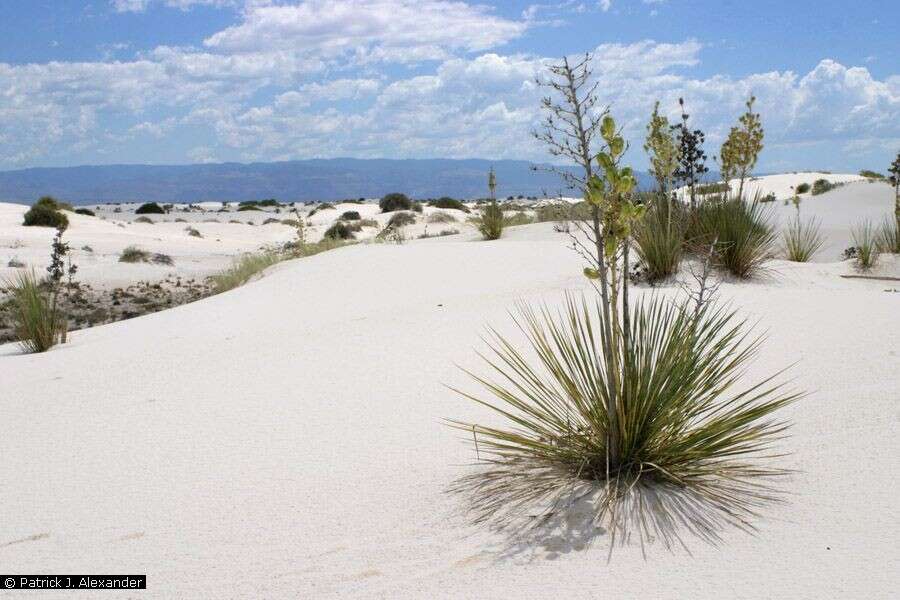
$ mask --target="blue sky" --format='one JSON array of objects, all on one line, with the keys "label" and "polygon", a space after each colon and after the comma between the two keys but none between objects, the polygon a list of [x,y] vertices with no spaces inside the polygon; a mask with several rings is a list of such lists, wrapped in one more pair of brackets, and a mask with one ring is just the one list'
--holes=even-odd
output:
[{"label": "blue sky", "polygon": [[39,166],[121,163],[243,162],[341,156],[408,158],[425,157],[550,159],[545,150],[528,136],[540,119],[539,91],[532,83],[551,59],[592,50],[601,93],[633,144],[628,159],[640,169],[647,165],[640,149],[644,125],[655,100],[674,118],[679,96],[684,96],[696,125],[708,131],[707,153],[714,155],[750,92],[755,94],[768,134],[759,169],[766,170],[885,168],[900,147],[900,44],[896,33],[900,4],[892,0],[855,2],[692,0],[623,0],[472,3],[440,0],[90,0],[3,0],[0,27],[0,170]]}]

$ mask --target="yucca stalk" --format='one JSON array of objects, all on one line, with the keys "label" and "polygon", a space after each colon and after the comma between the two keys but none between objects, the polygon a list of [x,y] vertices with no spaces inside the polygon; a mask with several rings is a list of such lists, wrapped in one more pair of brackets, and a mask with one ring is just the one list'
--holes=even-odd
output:
[{"label": "yucca stalk", "polygon": [[[610,314],[600,302],[569,296],[557,315],[545,307],[537,311],[521,304],[515,323],[529,342],[529,352],[523,353],[509,340],[492,329],[489,355],[483,357],[496,377],[473,376],[486,390],[487,396],[458,392],[498,413],[509,425],[492,427],[454,421],[454,425],[474,438],[484,468],[457,481],[452,490],[469,495],[475,522],[488,522],[502,528],[543,525],[565,517],[576,504],[588,505],[588,524],[608,529],[615,540],[625,541],[633,524],[641,541],[658,536],[668,545],[686,530],[712,541],[727,524],[748,530],[762,505],[780,497],[773,480],[787,471],[767,464],[766,458],[773,458],[772,444],[784,434],[788,424],[771,419],[772,413],[798,398],[770,378],[737,390],[739,376],[759,347],[760,339],[747,336],[745,323],[728,310],[707,304],[698,311],[657,298],[634,306],[628,345],[619,345],[617,361],[602,353]],[[609,380],[617,375],[621,393],[611,398]],[[621,373],[609,373],[609,365],[624,365]]]},{"label": "yucca stalk", "polygon": [[799,216],[790,222],[783,233],[783,245],[787,260],[795,262],[807,262],[816,254],[823,244],[824,240],[820,232],[820,223],[816,218],[806,222],[801,221]]}]

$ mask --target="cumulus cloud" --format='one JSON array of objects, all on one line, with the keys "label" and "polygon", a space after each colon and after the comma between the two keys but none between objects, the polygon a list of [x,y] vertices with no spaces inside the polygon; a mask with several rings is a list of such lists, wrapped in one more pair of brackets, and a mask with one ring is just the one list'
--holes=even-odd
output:
[{"label": "cumulus cloud", "polygon": [[201,5],[219,7],[232,7],[237,5],[236,0],[111,0],[111,5],[116,12],[144,12],[152,4],[156,3],[170,7],[184,10],[188,10],[195,6]]}]

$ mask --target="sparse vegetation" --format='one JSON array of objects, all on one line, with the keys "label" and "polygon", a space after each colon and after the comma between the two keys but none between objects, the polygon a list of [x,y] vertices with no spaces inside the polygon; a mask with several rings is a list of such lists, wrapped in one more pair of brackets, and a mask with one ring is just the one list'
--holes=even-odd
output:
[{"label": "sparse vegetation", "polygon": [[887,253],[900,254],[900,222],[896,219],[886,217],[880,227],[878,234],[878,244],[881,251]]},{"label": "sparse vegetation", "polygon": [[355,238],[354,232],[359,231],[360,227],[357,223],[355,228],[344,221],[337,221],[323,233],[323,237],[334,240],[351,240]]},{"label": "sparse vegetation", "polygon": [[454,209],[459,210],[465,213],[469,213],[470,209],[465,204],[459,200],[448,197],[442,197],[438,199],[428,202],[429,205],[440,209]]},{"label": "sparse vegetation", "polygon": [[361,220],[361,214],[357,211],[344,211],[339,218],[346,221],[356,221]]},{"label": "sparse vegetation", "polygon": [[758,196],[750,201],[737,197],[731,199],[705,203],[698,208],[698,223],[701,239],[694,241],[705,247],[714,243],[717,263],[739,278],[750,278],[762,271],[765,262],[772,253],[776,238],[774,230],[770,224],[770,214],[760,205]]},{"label": "sparse vegetation", "polygon": [[876,230],[868,220],[852,228],[851,233],[855,250],[855,266],[861,271],[867,271],[873,268],[877,263],[879,256],[879,245]]},{"label": "sparse vegetation", "polygon": [[135,210],[135,214],[141,215],[144,214],[165,214],[165,210],[155,202],[148,202],[150,203],[145,203],[140,206]]},{"label": "sparse vegetation", "polygon": [[799,184],[796,188],[796,193],[799,194],[807,193],[810,191],[811,187],[809,183],[804,182],[804,183]]},{"label": "sparse vegetation", "polygon": [[864,169],[859,172],[859,175],[868,179],[882,180],[886,177],[882,174],[868,169]]},{"label": "sparse vegetation", "polygon": [[[189,236],[194,237],[201,238],[202,236],[201,232],[195,228],[190,226],[189,226],[185,228],[185,231]],[[276,220],[272,220],[276,222],[278,221]]]},{"label": "sparse vegetation", "polygon": [[390,193],[381,198],[379,205],[382,212],[391,212],[401,210],[411,210],[413,207],[413,203],[405,194],[399,193]]},{"label": "sparse vegetation", "polygon": [[175,263],[169,255],[158,253],[151,253],[136,246],[131,245],[127,247],[121,254],[119,258],[119,262],[131,263],[144,262],[167,266],[171,266]]},{"label": "sparse vegetation", "polygon": [[135,223],[148,224],[154,224],[154,221],[150,218],[146,216],[141,216],[136,218],[133,222]]},{"label": "sparse vegetation", "polygon": [[457,222],[457,218],[453,215],[449,213],[441,212],[434,212],[427,217],[427,223],[432,224],[446,223]]},{"label": "sparse vegetation", "polygon": [[634,226],[634,239],[637,253],[646,271],[647,279],[651,282],[665,279],[677,273],[683,253],[685,217],[680,204],[675,204],[668,195],[654,193],[647,203],[648,207],[644,217]]},{"label": "sparse vegetation", "polygon": [[256,211],[260,211],[264,210],[260,208],[257,205],[253,204],[249,204],[247,205],[243,205],[238,207],[237,210],[239,212]]},{"label": "sparse vegetation", "polygon": [[25,352],[46,352],[60,341],[62,326],[61,322],[62,316],[54,307],[49,297],[34,271],[18,271],[12,279],[6,280],[4,284],[12,298],[11,313],[15,335]]},{"label": "sparse vegetation", "polygon": [[813,219],[803,223],[798,216],[788,224],[783,233],[783,245],[787,260],[795,262],[807,262],[816,254],[823,244],[823,238],[820,232],[819,220]]},{"label": "sparse vegetation", "polygon": [[503,219],[503,223],[504,227],[518,226],[530,224],[534,222],[533,218],[524,212],[518,212],[511,215],[504,214]]},{"label": "sparse vegetation", "polygon": [[77,214],[85,216],[96,216],[95,212],[89,209],[85,208],[78,208],[74,210],[75,214]]},{"label": "sparse vegetation", "polygon": [[811,190],[811,195],[819,195],[827,192],[833,189],[837,185],[825,179],[818,179],[814,181]]},{"label": "sparse vegetation", "polygon": [[69,223],[68,217],[57,208],[58,204],[49,197],[46,197],[41,199],[36,203],[24,214],[23,226],[53,227],[57,229],[62,228],[67,228]]},{"label": "sparse vegetation", "polygon": [[505,223],[502,209],[498,204],[495,197],[496,183],[496,177],[493,168],[491,168],[488,177],[488,184],[490,195],[490,202],[485,206],[481,210],[480,216],[476,218],[475,224],[485,240],[495,240],[501,237]]},{"label": "sparse vegetation", "polygon": [[276,252],[263,252],[254,254],[245,254],[235,260],[229,268],[211,277],[210,281],[215,294],[230,290],[243,285],[253,277],[267,268],[279,262],[282,258]]},{"label": "sparse vegetation", "polygon": [[416,217],[409,212],[397,212],[391,216],[387,223],[387,226],[393,228],[398,228],[414,224],[416,221]]}]

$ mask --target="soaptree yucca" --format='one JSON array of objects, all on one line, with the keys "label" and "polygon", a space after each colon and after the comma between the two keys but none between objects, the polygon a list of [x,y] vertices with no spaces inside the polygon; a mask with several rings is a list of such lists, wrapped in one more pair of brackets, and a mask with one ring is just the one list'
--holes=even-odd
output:
[{"label": "soaptree yucca", "polygon": [[595,208],[593,222],[576,249],[590,264],[584,271],[599,292],[594,300],[569,295],[560,311],[521,305],[515,321],[528,343],[525,349],[493,330],[485,360],[492,375],[470,373],[485,390],[481,394],[457,390],[465,397],[493,410],[496,418],[490,424],[453,421],[473,441],[480,468],[458,479],[451,489],[469,496],[474,520],[512,529],[533,525],[587,532],[611,531],[613,541],[660,539],[668,545],[686,530],[712,541],[726,525],[752,529],[752,519],[766,502],[779,498],[774,479],[786,472],[769,460],[777,457],[773,445],[789,426],[773,414],[796,398],[771,377],[755,383],[744,383],[743,374],[760,343],[730,308],[717,306],[705,293],[691,293],[683,304],[659,298],[633,303],[629,300],[629,249],[645,211],[635,200],[636,179],[631,169],[619,164],[627,146],[612,118],[606,114],[599,129],[605,148],[596,154],[596,172],[586,172],[585,201]]}]

